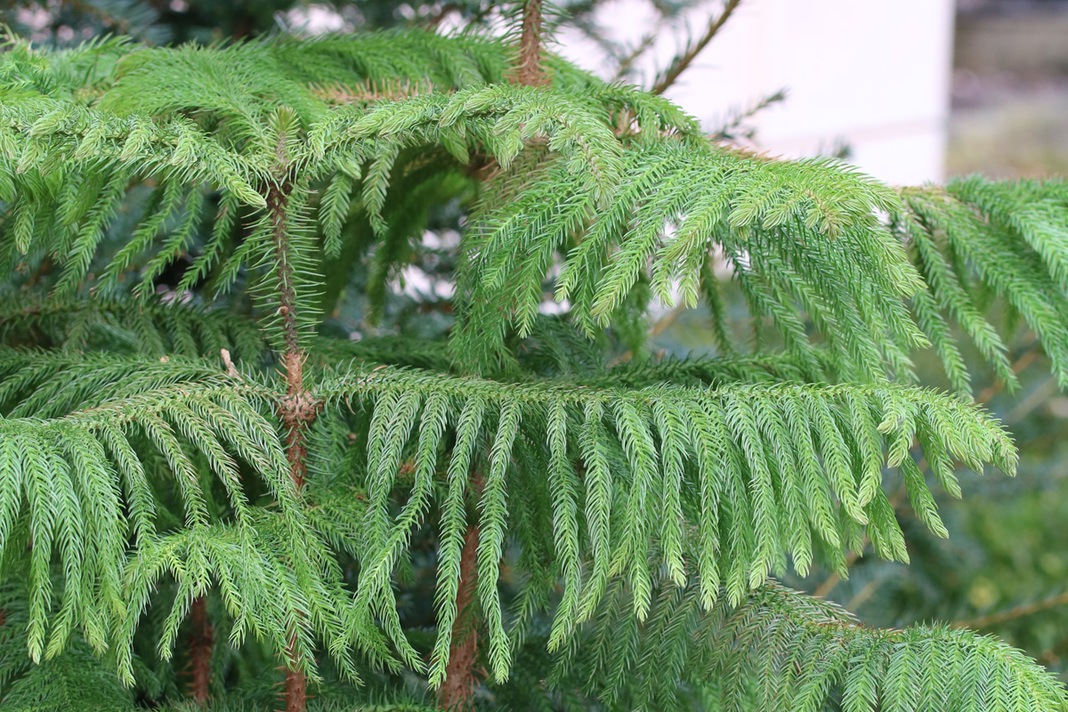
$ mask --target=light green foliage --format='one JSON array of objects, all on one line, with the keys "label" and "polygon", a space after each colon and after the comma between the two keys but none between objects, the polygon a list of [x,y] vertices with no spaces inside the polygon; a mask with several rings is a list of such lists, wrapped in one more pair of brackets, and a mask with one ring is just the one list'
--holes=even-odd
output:
[{"label": "light green foliage", "polygon": [[[891,189],[833,160],[779,161],[714,144],[672,103],[632,87],[606,84],[551,56],[545,88],[511,84],[508,43],[473,33],[449,37],[414,31],[301,41],[284,37],[215,47],[150,48],[119,40],[48,53],[14,40],[0,57],[0,265],[10,277],[0,288],[0,701],[13,709],[89,708],[98,694],[114,709],[131,708],[130,685],[160,709],[180,709],[193,605],[205,605],[218,635],[211,653],[213,710],[250,709],[269,703],[274,666],[305,672],[322,693],[318,709],[421,710],[447,677],[467,568],[479,624],[480,707],[504,709],[901,709],[1064,709],[1064,689],[1038,665],[994,639],[934,625],[891,631],[866,628],[838,609],[768,580],[823,564],[845,575],[849,550],[907,562],[909,548],[886,488],[903,486],[914,514],[934,535],[947,536],[933,492],[961,496],[956,467],[1016,473],[1016,452],[1003,426],[967,396],[972,380],[956,340],[959,327],[1010,387],[1007,338],[986,315],[996,300],[1039,336],[1062,386],[1068,379],[1068,186],[1057,181],[1004,184],[968,179],[943,188]],[[369,312],[359,330],[395,317],[397,282],[419,260],[435,217],[446,206],[463,220],[458,245],[439,250],[452,296],[420,305],[447,315],[437,333],[364,335],[335,315],[359,291]],[[644,316],[655,303],[708,306],[718,343],[714,355],[660,360],[647,352]],[[933,346],[958,394],[917,386],[912,354]],[[720,291],[725,271],[744,295],[743,339]]]}]

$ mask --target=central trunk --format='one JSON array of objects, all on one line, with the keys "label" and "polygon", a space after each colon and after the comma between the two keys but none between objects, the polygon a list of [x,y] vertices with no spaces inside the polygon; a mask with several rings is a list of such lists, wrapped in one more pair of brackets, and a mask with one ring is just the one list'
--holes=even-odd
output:
[{"label": "central trunk", "polygon": [[478,616],[475,607],[477,584],[477,550],[479,539],[479,529],[475,524],[468,528],[461,556],[460,573],[461,577],[456,599],[457,616],[453,625],[452,642],[445,680],[438,692],[438,708],[462,712],[472,709],[474,692],[477,681],[475,668],[478,654]]},{"label": "central trunk", "polygon": [[[456,599],[457,616],[454,623],[445,680],[439,690],[437,704],[440,709],[463,712],[473,709],[473,699],[478,677],[476,668],[478,656],[478,626],[480,615],[477,606],[477,552],[479,541],[479,527],[472,524],[468,529],[461,555],[461,578]],[[526,0],[523,4],[518,60],[511,76],[513,83],[529,86],[544,86],[550,82],[542,60],[543,0]],[[473,473],[471,484],[473,492],[477,495],[482,491],[481,477]]]},{"label": "central trunk", "polygon": [[214,631],[208,617],[206,599],[203,595],[192,602],[191,611],[191,621],[193,629],[193,638],[191,642],[191,666],[192,680],[191,691],[193,700],[203,707],[207,704],[210,694],[211,672],[211,661],[214,642]]},{"label": "central trunk", "polygon": [[[303,386],[303,368],[305,356],[300,343],[291,253],[286,226],[286,213],[289,197],[289,184],[284,182],[270,188],[267,195],[267,204],[273,226],[278,308],[282,323],[284,350],[281,358],[285,373],[287,393],[279,408],[279,414],[285,433],[285,451],[293,485],[298,494],[304,487],[307,475],[306,448],[307,429],[314,420],[317,412],[313,397]],[[284,692],[286,712],[305,712],[307,702],[307,679],[299,664],[295,632],[290,635]],[[280,164],[284,162],[284,157],[279,155]]]}]

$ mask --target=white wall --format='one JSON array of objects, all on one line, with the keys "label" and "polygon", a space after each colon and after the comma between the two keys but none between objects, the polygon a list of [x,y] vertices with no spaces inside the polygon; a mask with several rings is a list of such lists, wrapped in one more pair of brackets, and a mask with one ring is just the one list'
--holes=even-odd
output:
[{"label": "white wall", "polygon": [[[813,155],[843,140],[852,148],[852,163],[888,183],[913,184],[942,179],[948,107],[953,23],[953,0],[745,0],[725,27],[668,95],[710,127],[731,108],[748,104],[783,87],[789,91],[786,102],[761,113],[756,120],[758,146],[772,154],[791,156]],[[616,37],[636,40],[651,29],[648,1],[618,0],[605,6],[600,18]],[[572,33],[558,37],[561,53],[594,70],[602,63],[598,50]],[[684,30],[667,28],[658,35],[654,56],[662,67],[685,36]],[[720,2],[709,2],[703,12],[689,16],[691,36],[703,32],[702,19],[719,10]]]}]

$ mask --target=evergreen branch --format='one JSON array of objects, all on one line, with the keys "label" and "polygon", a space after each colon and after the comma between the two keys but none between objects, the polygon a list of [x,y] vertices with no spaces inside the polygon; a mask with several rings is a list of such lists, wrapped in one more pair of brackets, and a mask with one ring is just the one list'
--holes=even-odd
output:
[{"label": "evergreen branch", "polygon": [[218,366],[206,361],[178,357],[153,360],[142,357],[107,354],[81,354],[69,352],[51,352],[33,349],[0,349],[0,412],[9,417],[57,418],[82,410],[175,386],[195,386],[213,380],[220,375]]},{"label": "evergreen branch", "polygon": [[[26,255],[56,254],[65,268],[56,291],[69,295],[87,278],[92,261],[107,236],[133,182],[148,181],[158,183],[158,202],[151,201],[138,229],[103,272],[102,283],[115,287],[138,257],[155,247],[157,251],[146,263],[139,291],[151,291],[153,281],[165,267],[184,255],[206,210],[202,186],[222,190],[221,204],[235,211],[239,205],[263,207],[263,200],[253,187],[262,181],[262,173],[252,160],[226,149],[187,119],[157,121],[141,116],[121,116],[51,100],[5,104],[0,111],[0,198],[11,203],[12,230],[0,240],[0,262],[13,265]],[[206,247],[207,262],[198,259],[190,273],[192,279],[206,270],[212,256],[218,254],[229,235],[216,233]],[[168,240],[157,241],[159,231],[180,215],[182,220]],[[61,182],[46,177],[58,160],[64,164]]]},{"label": "evergreen branch", "polygon": [[20,181],[19,174],[30,173],[30,180],[39,168],[46,168],[49,160],[63,154],[68,167],[74,167],[136,170],[146,177],[175,178],[186,184],[208,183],[231,191],[249,205],[263,208],[263,201],[253,188],[263,176],[262,169],[253,162],[211,139],[192,122],[181,118],[155,121],[142,115],[123,115],[50,99],[37,99],[3,105],[0,111],[0,144],[3,158],[15,162],[4,167],[18,170],[8,178]]},{"label": "evergreen branch", "polygon": [[67,710],[92,710],[102,712],[133,712],[136,708],[131,690],[123,686],[113,672],[82,646],[73,646],[62,655],[35,667],[11,685],[5,687],[0,697],[0,705],[12,712],[35,712]]},{"label": "evergreen branch", "polygon": [[[165,709],[185,678],[170,660],[154,668],[139,654],[146,638],[168,659],[192,613],[194,696],[202,702],[214,676],[217,709],[262,708],[270,680],[238,692],[272,657],[284,659],[287,708],[304,711],[307,679],[321,677],[337,704],[421,709],[411,681],[422,674],[444,704],[474,705],[485,676],[486,706],[629,709],[769,709],[1064,708],[1064,691],[1014,650],[968,632],[933,625],[880,632],[766,581],[769,574],[825,562],[841,575],[869,538],[880,557],[908,559],[894,501],[907,496],[918,521],[945,537],[932,489],[961,496],[955,463],[1014,471],[1017,455],[1000,424],[968,400],[894,383],[914,379],[910,352],[931,342],[956,390],[972,384],[954,329],[967,333],[1007,388],[1015,383],[1006,345],[1019,321],[1035,332],[1061,385],[1068,384],[1068,192],[1063,181],[992,183],[970,178],[939,188],[891,190],[832,161],[776,161],[715,145],[671,102],[633,88],[606,84],[542,49],[542,2],[525,1],[518,76],[531,86],[515,86],[510,40],[411,32],[157,49],[104,41],[66,52],[42,52],[16,40],[0,54],[0,269],[12,274],[6,294],[51,288],[49,301],[20,296],[0,309],[0,359],[0,682],[4,705],[92,704],[63,685],[97,685],[89,662],[72,678],[64,666],[87,649],[110,656],[148,704]],[[456,321],[447,344],[392,338],[340,345],[318,335],[323,318],[360,286],[374,318],[424,230],[439,228],[438,215],[464,221],[458,265],[447,255],[434,274],[456,276]],[[721,359],[644,359],[650,300],[685,308],[707,301]],[[266,324],[265,336],[191,303],[236,285],[244,288]],[[716,261],[730,267],[754,325],[755,348],[736,348]],[[686,70],[741,3],[732,0],[655,82],[661,93]],[[268,344],[280,357],[286,385],[257,369]],[[238,652],[204,642],[209,626],[238,646],[251,634],[259,642]],[[144,300],[160,283],[175,287],[174,304]],[[562,319],[542,316],[550,294],[566,305]],[[1008,304],[1007,327],[987,317],[991,303]],[[96,299],[130,285],[140,301]],[[637,358],[616,367],[607,354],[628,348]],[[436,564],[432,612],[425,571]],[[356,694],[331,678],[371,684]],[[1052,601],[993,616],[1027,615]],[[898,477],[892,501],[884,478]]]},{"label": "evergreen branch", "polygon": [[5,299],[0,309],[0,340],[9,345],[26,344],[62,349],[71,353],[93,350],[130,351],[151,356],[214,356],[225,348],[243,361],[256,364],[267,349],[262,334],[252,321],[232,312],[205,308],[189,302],[95,298],[91,300],[24,297]]},{"label": "evergreen branch", "polygon": [[36,50],[28,40],[5,33],[3,37],[4,52],[0,57],[0,94],[5,102],[43,96],[62,97],[76,99],[97,94],[108,83],[116,61],[131,50],[130,38],[123,37],[94,38],[75,48],[64,49]]},{"label": "evergreen branch", "polygon": [[1002,298],[1039,337],[1061,387],[1068,384],[1068,292],[1068,275],[1063,255],[1068,246],[1068,184],[1060,180],[991,183],[974,177],[951,182],[945,189],[903,189],[902,194],[908,210],[897,217],[903,236],[911,242],[912,256],[928,284],[932,300],[920,294],[914,307],[944,362],[946,370],[957,387],[968,387],[960,356],[944,326],[946,317],[955,321],[962,327],[1010,389],[1018,383],[1007,359],[1005,342],[1011,334],[1000,334],[984,315],[992,295]]},{"label": "evergreen branch", "polygon": [[[597,176],[601,182],[609,181],[617,174],[620,149],[607,123],[568,93],[510,85],[492,85],[446,94],[438,93],[419,95],[400,101],[379,103],[368,109],[364,107],[339,107],[310,130],[308,141],[311,153],[308,159],[321,161],[329,155],[340,166],[359,163],[389,150],[395,153],[404,147],[437,144],[444,146],[466,163],[470,143],[473,138],[484,151],[505,169],[524,148],[524,143],[536,138],[546,141],[552,150],[569,156],[568,164],[588,178]],[[372,184],[371,189],[377,192],[383,189]]]},{"label": "evergreen branch", "polygon": [[130,645],[138,618],[144,613],[161,578],[172,577],[178,589],[156,648],[163,659],[169,659],[175,639],[191,605],[214,584],[233,623],[229,642],[238,647],[250,633],[305,674],[316,675],[315,638],[322,639],[345,675],[357,679],[351,652],[354,645],[377,657],[376,663],[389,662],[389,653],[379,644],[377,631],[359,629],[330,553],[294,519],[261,511],[251,521],[226,525],[197,525],[184,530],[148,539],[139,547],[126,568],[125,581],[130,604],[122,625],[118,654],[120,670],[127,670],[131,659]]},{"label": "evergreen branch", "polygon": [[[63,649],[73,626],[79,625],[87,641],[98,651],[107,647],[110,635],[105,624],[121,616],[127,607],[120,576],[131,535],[138,546],[153,535],[157,515],[153,481],[157,465],[150,464],[153,450],[175,483],[190,526],[206,523],[210,497],[191,457],[202,458],[221,484],[239,522],[250,516],[249,505],[231,451],[254,468],[287,514],[295,511],[296,494],[291,485],[274,426],[259,413],[265,393],[215,377],[195,383],[173,383],[119,398],[104,399],[98,404],[49,421],[34,417],[0,418],[0,551],[17,551],[10,543],[32,539],[30,582],[31,600],[28,646],[31,658],[52,657]],[[65,571],[59,615],[53,615],[50,560],[55,549]],[[18,522],[29,520],[27,531]]]},{"label": "evergreen branch", "polygon": [[[1012,474],[1016,458],[1010,442],[997,423],[963,400],[903,386],[732,384],[710,389],[657,385],[635,390],[581,387],[563,381],[505,383],[366,365],[338,375],[324,375],[313,393],[328,409],[341,403],[370,417],[366,469],[371,483],[367,521],[377,533],[364,547],[365,572],[356,597],[367,604],[384,594],[396,558],[436,493],[430,483],[443,433],[442,424],[454,424],[460,412],[485,413],[458,430],[452,457],[468,466],[474,442],[490,447],[487,481],[480,500],[479,586],[483,609],[493,612],[499,543],[509,525],[507,492],[521,486],[546,487],[538,465],[528,471],[513,451],[520,438],[545,443],[546,419],[555,412],[549,443],[557,462],[583,463],[588,472],[579,485],[588,528],[581,551],[574,551],[574,530],[556,515],[569,505],[562,489],[547,493],[565,571],[579,556],[591,558],[593,571],[583,590],[564,592],[582,602],[580,608],[558,624],[567,631],[593,612],[609,578],[622,574],[635,591],[634,612],[641,619],[649,607],[649,548],[659,546],[668,568],[679,573],[696,566],[706,606],[712,605],[724,580],[730,602],[737,603],[773,570],[783,570],[788,556],[802,573],[808,569],[816,545],[840,563],[842,545],[865,526],[880,556],[907,561],[903,537],[880,485],[884,464],[901,471],[916,513],[935,533],[946,535],[931,494],[909,450],[918,436],[942,486],[955,495],[959,491],[950,461],[958,458],[977,471],[990,461]],[[407,503],[391,525],[386,494],[393,489],[420,410],[425,424],[418,427],[417,477]],[[450,491],[439,504],[448,512],[463,493]],[[489,637],[503,635],[500,621],[489,617]],[[697,532],[703,532],[705,553],[694,557]],[[499,680],[508,659],[491,657]],[[650,499],[664,502],[668,512],[647,506]],[[608,523],[627,522],[622,531]]]},{"label": "evergreen branch", "polygon": [[[812,589],[812,595],[818,598],[826,598],[841,581],[843,577],[841,572],[832,572],[819,584]],[[974,400],[977,405],[986,405],[1005,387],[1005,381],[1000,380],[981,391]],[[1013,374],[1018,374],[1028,367],[1037,357],[1036,350],[1028,350],[1012,363],[1011,370]],[[889,499],[890,503],[895,512],[902,505],[906,494],[905,490],[902,486]],[[855,550],[846,553],[845,565],[850,568],[864,552]],[[863,544],[862,549],[868,545],[866,540]]]},{"label": "evergreen branch", "polygon": [[[770,586],[761,591],[727,621],[724,632],[733,645],[728,654],[719,660],[715,670],[726,683],[723,698],[727,704],[752,704],[766,709],[820,710],[833,689],[840,690],[844,710],[893,709],[1001,710],[1066,709],[1068,702],[1063,685],[1016,650],[991,638],[938,625],[923,625],[900,630],[867,629],[832,604],[809,599],[779,586]],[[759,671],[763,677],[759,684],[747,690],[743,670]]]},{"label": "evergreen branch", "polygon": [[921,625],[900,630],[867,628],[839,607],[770,582],[753,591],[733,610],[722,606],[708,613],[702,609],[698,585],[678,588],[660,581],[649,619],[641,624],[627,613],[633,593],[622,585],[612,585],[595,620],[584,625],[574,644],[554,659],[550,690],[577,688],[585,695],[581,707],[598,703],[612,709],[680,709],[684,708],[822,710],[831,705],[858,712],[880,709],[998,710],[1065,709],[1068,703],[1063,684],[1020,652],[992,638],[940,625]]},{"label": "evergreen branch", "polygon": [[825,161],[775,162],[687,140],[632,143],[624,153],[625,178],[610,191],[607,209],[577,181],[566,162],[551,162],[525,181],[524,190],[476,216],[468,242],[469,263],[458,279],[465,306],[454,342],[461,359],[490,366],[500,359],[506,324],[500,324],[503,315],[523,334],[528,332],[543,301],[543,282],[558,252],[567,252],[556,280],[556,300],[569,302],[571,317],[591,335],[606,326],[633,295],[655,296],[670,304],[677,286],[683,304],[693,307],[701,294],[706,265],[716,244],[726,253],[756,317],[771,317],[790,353],[815,372],[819,367],[806,328],[795,313],[799,304],[832,346],[839,375],[864,380],[881,375],[888,366],[905,376],[911,372],[907,351],[926,342],[900,301],[923,286],[895,236],[876,218],[876,211],[896,211],[897,197],[871,180]]}]

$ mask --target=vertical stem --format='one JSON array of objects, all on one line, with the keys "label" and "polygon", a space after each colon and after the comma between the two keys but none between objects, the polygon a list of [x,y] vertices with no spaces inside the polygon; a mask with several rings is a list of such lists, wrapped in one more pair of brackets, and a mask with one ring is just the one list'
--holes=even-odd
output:
[{"label": "vertical stem", "polygon": [[207,704],[210,692],[211,676],[211,660],[214,641],[214,631],[208,618],[205,596],[200,596],[193,601],[191,608],[191,620],[193,628],[193,637],[191,643],[192,696],[195,702],[202,706]]},{"label": "vertical stem", "polygon": [[477,584],[477,550],[479,539],[479,528],[472,524],[467,531],[460,562],[461,577],[456,599],[457,615],[453,625],[452,642],[445,680],[438,693],[438,705],[439,709],[459,711],[471,709],[475,685],[474,667],[477,660],[478,647],[477,614],[474,608]]},{"label": "vertical stem", "polygon": [[[285,697],[286,712],[304,712],[306,706],[307,692],[306,694],[307,682],[305,674],[301,671],[287,668],[286,673],[284,693]],[[291,657],[295,657],[291,644]]]},{"label": "vertical stem", "polygon": [[[438,693],[437,706],[444,710],[465,711],[471,709],[475,689],[478,646],[477,632],[479,616],[475,603],[477,588],[477,551],[480,534],[478,524],[471,524],[468,529],[461,555],[461,578],[456,600],[457,616],[454,624],[445,679]],[[549,83],[542,64],[542,35],[543,25],[542,0],[528,0],[524,2],[519,60],[512,80],[519,85],[538,86]],[[470,478],[472,495],[476,499],[481,495],[483,484],[481,476],[474,471]]]},{"label": "vertical stem", "polygon": [[[278,311],[282,320],[284,351],[282,357],[288,393],[280,406],[280,415],[285,432],[285,450],[292,481],[298,493],[304,486],[307,474],[306,451],[306,429],[316,418],[317,410],[313,397],[303,386],[303,367],[305,355],[300,345],[292,263],[286,231],[286,209],[289,197],[289,184],[284,182],[269,188],[267,196],[267,203],[272,222],[279,307]],[[296,634],[291,635],[288,653],[292,667],[287,665],[284,691],[286,712],[303,712],[306,708],[306,675],[295,667],[296,655]]]},{"label": "vertical stem", "polygon": [[546,85],[547,81],[542,63],[542,35],[543,25],[542,0],[528,0],[524,3],[520,47],[520,53],[516,78],[518,84],[532,86]]}]

